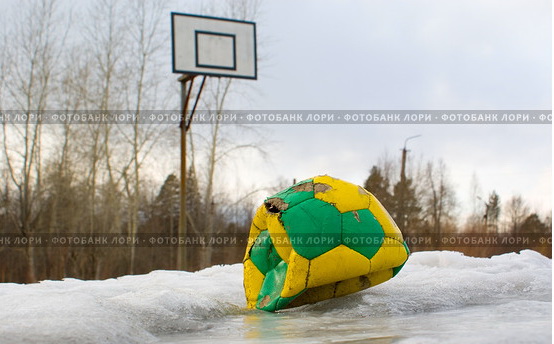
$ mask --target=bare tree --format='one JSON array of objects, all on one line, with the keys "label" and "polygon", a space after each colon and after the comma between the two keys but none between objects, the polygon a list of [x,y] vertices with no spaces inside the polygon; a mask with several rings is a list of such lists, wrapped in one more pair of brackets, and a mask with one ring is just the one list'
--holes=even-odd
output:
[{"label": "bare tree", "polygon": [[[164,8],[163,2],[148,0],[132,0],[129,15],[131,19],[128,25],[130,29],[130,41],[133,51],[131,60],[127,67],[128,79],[134,81],[128,84],[134,84],[130,94],[136,98],[130,100],[129,109],[134,108],[137,116],[144,106],[152,106],[155,102],[149,101],[152,97],[147,97],[149,92],[153,93],[160,81],[156,74],[151,72],[151,67],[155,65],[157,54],[161,49],[163,40],[160,36],[160,22]],[[129,235],[133,238],[137,235],[139,220],[139,203],[141,198],[140,179],[140,172],[142,164],[154,146],[165,131],[162,126],[149,126],[145,128],[135,121],[130,136],[122,131],[125,141],[131,146],[131,159],[123,171],[125,186],[130,205],[129,210]],[[134,243],[131,247],[129,270],[130,275],[134,273],[135,255],[136,250]]]},{"label": "bare tree", "polygon": [[482,221],[484,208],[483,201],[480,196],[482,192],[480,184],[476,174],[473,173],[470,183],[469,197],[468,202],[471,206],[470,213],[467,218],[465,224],[466,230],[473,231],[471,232],[479,231]]},{"label": "bare tree", "polygon": [[505,206],[504,213],[506,217],[507,226],[507,230],[512,233],[519,233],[521,226],[530,213],[529,207],[526,204],[521,195],[516,195],[509,199]]},{"label": "bare tree", "polygon": [[[86,197],[87,192],[81,187],[87,183],[81,176],[85,176],[89,173],[87,160],[88,148],[83,150],[87,145],[86,139],[90,128],[79,124],[65,122],[58,125],[50,125],[46,127],[50,145],[56,148],[50,154],[46,170],[46,202],[47,211],[42,213],[49,233],[53,234],[74,233],[81,232],[86,230],[91,231],[89,227]],[[64,50],[66,54],[63,59],[70,61],[60,73],[59,84],[59,90],[56,94],[59,109],[69,111],[83,109],[87,109],[91,97],[89,91],[91,76],[90,61],[88,55],[82,53],[83,49],[82,44],[67,46]],[[49,246],[45,248],[48,261],[47,268],[51,271],[50,276],[57,278],[64,278],[71,269],[67,270],[69,259],[79,260],[85,257],[88,250],[79,250],[69,247],[60,247],[54,248]],[[87,266],[78,262],[72,262],[81,269],[79,276],[87,276]]]},{"label": "bare tree", "polygon": [[[124,107],[122,84],[124,79],[122,73],[125,44],[126,25],[122,20],[125,7],[119,0],[98,0],[88,10],[88,18],[84,30],[84,36],[88,42],[89,53],[92,58],[91,65],[92,78],[89,87],[93,96],[90,105],[103,112]],[[88,180],[90,219],[90,232],[98,231],[107,232],[118,232],[120,228],[121,206],[120,192],[114,164],[112,141],[114,138],[113,125],[108,123],[97,123],[88,126],[89,134],[89,171]],[[97,252],[93,251],[90,256],[94,266],[94,278],[99,278],[104,258]],[[100,196],[100,203],[96,198]]]},{"label": "bare tree", "polygon": [[442,232],[447,221],[450,220],[455,206],[455,201],[454,192],[449,183],[447,177],[446,164],[440,159],[437,166],[432,162],[428,162],[426,170],[427,191],[426,194],[426,213],[430,220],[432,227],[434,233],[439,234]]},{"label": "bare tree", "polygon": [[[0,49],[0,109],[4,109],[4,81],[6,77],[8,63],[7,58],[7,49]],[[5,33],[5,28],[0,33],[0,41],[4,47],[10,46],[9,45],[7,37]],[[0,18],[1,25],[5,25],[5,22]]]},{"label": "bare tree", "polygon": [[[33,233],[40,211],[39,201],[42,196],[42,154],[41,150],[42,128],[40,117],[33,117],[32,114],[46,109],[55,90],[56,70],[60,68],[60,58],[67,30],[58,13],[58,2],[54,0],[36,0],[27,2],[20,8],[22,14],[7,42],[9,48],[4,62],[11,66],[7,71],[5,89],[9,98],[7,105],[22,110],[25,116],[22,124],[8,126],[3,122],[3,149],[9,176],[17,191],[17,200],[19,207],[14,218],[22,235],[27,236]],[[34,246],[28,245],[26,250],[27,258],[27,280],[33,283],[36,279]]]}]

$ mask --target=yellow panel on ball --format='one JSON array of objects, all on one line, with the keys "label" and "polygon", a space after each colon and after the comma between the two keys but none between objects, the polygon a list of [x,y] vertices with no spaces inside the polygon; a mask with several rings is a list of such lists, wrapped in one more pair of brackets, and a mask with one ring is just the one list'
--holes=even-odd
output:
[{"label": "yellow panel on ball", "polygon": [[336,285],[335,292],[335,297],[343,296],[362,290],[369,288],[384,282],[392,278],[392,269],[386,269],[388,270],[379,271],[356,277],[347,280],[341,281]]},{"label": "yellow panel on ball", "polygon": [[333,283],[322,286],[308,289],[303,293],[293,300],[286,308],[291,308],[301,306],[306,304],[310,304],[325,300],[330,299],[335,297],[335,287],[336,283]]},{"label": "yellow panel on ball", "polygon": [[402,233],[392,218],[379,201],[372,194],[368,192],[370,200],[369,209],[375,217],[383,229],[385,236],[389,237],[393,237],[401,241],[403,241]]},{"label": "yellow panel on ball", "polygon": [[307,287],[310,288],[320,286],[334,282],[366,274],[369,272],[369,261],[366,257],[355,251],[343,245],[339,246],[311,260],[310,261]]},{"label": "yellow panel on ball", "polygon": [[369,208],[370,202],[368,193],[362,188],[356,185],[337,179],[324,175],[326,176],[319,176],[314,178],[314,197],[321,200],[335,205],[335,206],[340,213]]},{"label": "yellow panel on ball", "polygon": [[374,272],[386,269],[390,269],[402,265],[406,261],[408,257],[408,253],[406,249],[402,243],[395,238],[385,237],[382,244],[380,248],[370,261],[370,271]]},{"label": "yellow panel on ball", "polygon": [[247,308],[255,308],[259,293],[261,289],[265,276],[261,273],[250,259],[246,259],[243,264],[244,264],[244,283],[245,293],[247,301]]},{"label": "yellow panel on ball", "polygon": [[273,213],[267,212],[267,220],[268,230],[275,248],[280,257],[288,264],[292,248],[289,236],[288,235],[279,219],[278,215]]},{"label": "yellow panel on ball", "polygon": [[258,207],[252,222],[252,224],[256,227],[261,231],[267,229],[267,210],[264,204],[262,204],[262,205]]},{"label": "yellow panel on ball", "polygon": [[254,216],[250,229],[248,241],[246,250],[245,255],[243,261],[248,258],[248,254],[255,241],[258,236],[262,231],[267,230],[267,214],[266,216],[267,211],[263,203],[257,210]]},{"label": "yellow panel on ball", "polygon": [[307,286],[308,275],[310,271],[310,261],[297,253],[293,248],[290,255],[289,266],[287,272],[286,278],[281,295],[283,297],[291,297],[303,291]]}]

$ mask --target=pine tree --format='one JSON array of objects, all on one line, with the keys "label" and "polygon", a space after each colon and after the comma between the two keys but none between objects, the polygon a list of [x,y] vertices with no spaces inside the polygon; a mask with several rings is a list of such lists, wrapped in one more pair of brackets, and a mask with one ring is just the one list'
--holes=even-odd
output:
[{"label": "pine tree", "polygon": [[394,186],[390,212],[394,220],[403,232],[412,234],[420,228],[421,224],[421,211],[422,209],[416,196],[415,188],[413,187],[411,179],[408,178],[404,181],[400,181]]},{"label": "pine tree", "polygon": [[188,219],[189,228],[193,231],[203,227],[205,212],[204,202],[202,202],[198,180],[192,164],[187,174],[186,187],[187,192],[186,197],[186,207],[188,215],[187,217]]},{"label": "pine tree", "polygon": [[492,191],[489,197],[489,201],[486,203],[486,207],[485,222],[487,231],[489,227],[494,229],[498,233],[498,221],[500,214],[500,198],[496,191]]},{"label": "pine tree", "polygon": [[546,224],[542,222],[537,214],[533,213],[526,218],[518,229],[518,232],[522,234],[528,234],[532,233],[541,234],[548,232],[548,228]]},{"label": "pine tree", "polygon": [[364,188],[368,191],[372,193],[383,205],[386,209],[390,209],[392,205],[392,196],[389,190],[390,186],[389,181],[385,176],[383,176],[380,168],[374,165],[371,169],[369,177],[366,180],[364,184]]},{"label": "pine tree", "polygon": [[373,194],[389,212],[396,223],[404,233],[413,233],[421,227],[421,207],[416,196],[415,188],[412,183],[412,180],[408,178],[395,184],[391,194],[390,187],[390,182],[387,177],[383,175],[381,168],[377,166],[373,166],[370,171],[370,175],[366,180],[364,184],[364,188]]},{"label": "pine tree", "polygon": [[175,174],[170,174],[164,182],[156,199],[155,204],[154,216],[157,217],[161,224],[164,231],[171,234],[175,232],[178,224],[179,212],[179,181]]}]

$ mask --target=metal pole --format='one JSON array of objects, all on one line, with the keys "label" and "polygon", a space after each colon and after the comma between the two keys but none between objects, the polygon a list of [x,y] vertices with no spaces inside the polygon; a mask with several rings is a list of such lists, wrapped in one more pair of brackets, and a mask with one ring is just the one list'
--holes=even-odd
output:
[{"label": "metal pole", "polygon": [[420,135],[415,135],[405,139],[404,145],[402,149],[401,172],[400,180],[401,184],[400,190],[400,215],[401,227],[403,230],[407,230],[407,218],[405,203],[406,177],[405,170],[406,166],[407,154],[408,151],[406,147],[408,141],[415,138],[422,136]]},{"label": "metal pole", "polygon": [[404,147],[402,150],[401,169],[401,182],[404,183],[405,183],[406,179],[405,173],[405,169],[407,154],[407,150],[405,146]]},{"label": "metal pole", "polygon": [[[187,188],[186,184],[187,176],[187,133],[192,123],[193,116],[195,111],[207,77],[204,75],[199,89],[196,98],[191,114],[187,114],[189,100],[193,86],[195,76],[191,75],[184,75],[177,80],[181,83],[181,102],[182,114],[180,122],[180,148],[181,153],[180,176],[180,205],[179,222],[178,235],[177,258],[176,266],[178,270],[186,270],[188,261],[187,258],[187,251],[183,242],[181,244],[181,239],[186,240],[187,232],[187,213],[186,200]],[[187,84],[190,80],[190,85],[187,90]]]},{"label": "metal pole", "polygon": [[[187,112],[189,99],[192,88],[193,78],[194,77],[185,75],[179,78],[181,84],[181,99],[182,117],[180,123],[180,149],[181,153],[180,174],[180,203],[179,222],[178,235],[177,258],[177,270],[183,270],[187,268],[187,252],[184,244],[181,243],[181,239],[185,239],[187,234],[186,197],[186,176],[187,172],[186,168],[187,164],[186,160],[187,152],[187,138],[186,138],[188,126],[187,125]],[[190,86],[187,90],[187,84],[190,80]]]},{"label": "metal pole", "polygon": [[408,151],[406,147],[408,141],[415,138],[422,136],[420,135],[414,135],[416,136],[412,136],[405,139],[404,146],[402,150],[402,156],[401,175],[401,181],[405,181],[406,177],[405,178],[405,174],[406,156]]}]

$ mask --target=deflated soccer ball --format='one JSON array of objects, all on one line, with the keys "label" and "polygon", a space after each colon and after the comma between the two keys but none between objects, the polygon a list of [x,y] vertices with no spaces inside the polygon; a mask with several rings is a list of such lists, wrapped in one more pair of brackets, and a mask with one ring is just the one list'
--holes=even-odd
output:
[{"label": "deflated soccer ball", "polygon": [[409,250],[398,227],[385,209],[373,195],[361,187],[329,176],[318,176],[300,182],[266,199],[254,216],[244,259],[244,285],[248,308],[256,308],[268,311],[274,311],[350,294],[387,281],[398,273],[408,258]]}]

